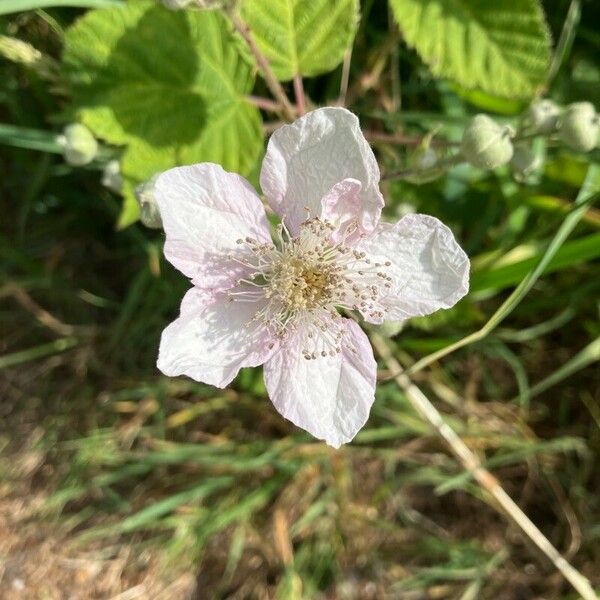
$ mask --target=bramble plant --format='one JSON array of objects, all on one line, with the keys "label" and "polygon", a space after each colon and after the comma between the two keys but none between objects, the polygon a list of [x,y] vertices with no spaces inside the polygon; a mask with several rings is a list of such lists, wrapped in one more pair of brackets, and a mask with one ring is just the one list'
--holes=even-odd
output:
[{"label": "bramble plant", "polygon": [[[11,321],[0,369],[11,373],[5,389],[14,395],[21,385],[20,365],[40,364],[40,379],[26,374],[32,397],[58,399],[75,399],[51,434],[38,436],[38,450],[58,466],[46,507],[74,516],[83,541],[112,538],[156,548],[199,569],[196,597],[267,598],[566,598],[567,586],[585,600],[596,599],[600,568],[594,547],[599,525],[593,473],[598,452],[597,363],[600,358],[598,315],[600,214],[592,207],[600,192],[599,33],[580,21],[582,9],[600,19],[600,8],[578,0],[542,3],[537,0],[362,0],[4,0],[0,4],[0,56],[6,58],[1,143],[43,153],[38,165],[21,168],[18,150],[5,189],[23,189],[24,208],[7,210],[12,227],[2,240],[8,266],[3,291],[28,317]],[[19,345],[31,332],[30,317],[58,338],[25,351]],[[32,213],[59,246],[50,251],[29,230]],[[533,564],[537,552],[555,569],[552,577]],[[67,428],[93,406],[91,422]],[[162,597],[146,586],[139,597]],[[501,512],[509,532],[488,508]]]}]

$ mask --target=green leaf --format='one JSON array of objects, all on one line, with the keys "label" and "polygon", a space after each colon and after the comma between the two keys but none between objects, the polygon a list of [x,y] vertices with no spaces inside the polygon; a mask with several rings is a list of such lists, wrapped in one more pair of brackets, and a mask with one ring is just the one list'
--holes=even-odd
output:
[{"label": "green leaf", "polygon": [[149,1],[133,1],[124,6],[98,10],[88,13],[69,30],[66,36],[64,63],[72,88],[75,104],[81,119],[98,137],[112,144],[125,146],[121,164],[122,172],[128,184],[124,187],[125,205],[118,224],[125,227],[137,218],[137,207],[133,197],[134,184],[146,180],[154,174],[176,165],[207,161],[220,163],[225,169],[247,175],[252,172],[264,145],[260,113],[244,99],[255,83],[252,63],[243,44],[224,17],[214,11],[170,11]]},{"label": "green leaf", "polygon": [[507,97],[530,97],[545,83],[550,61],[550,35],[538,0],[390,0],[394,15],[403,36],[409,46],[414,48],[431,69],[434,75],[451,79],[468,89],[478,89],[491,94]]},{"label": "green leaf", "polygon": [[120,4],[126,0],[2,0],[0,7],[0,15],[2,15],[31,10],[54,7],[70,7],[95,8]]},{"label": "green leaf", "polygon": [[[488,269],[474,272],[471,283],[471,292],[495,289],[502,289],[518,283],[535,265],[540,259],[543,254],[543,248],[525,248],[521,254],[526,254],[515,261],[505,261]],[[600,232],[568,242],[558,250],[543,272],[547,274],[597,259],[600,255]]]},{"label": "green leaf", "polygon": [[291,80],[295,75],[311,77],[333,70],[342,60],[345,52],[351,45],[355,34],[359,16],[359,0],[268,0],[243,0],[242,7],[243,18],[249,26],[259,47],[269,61],[276,76],[283,81]]}]

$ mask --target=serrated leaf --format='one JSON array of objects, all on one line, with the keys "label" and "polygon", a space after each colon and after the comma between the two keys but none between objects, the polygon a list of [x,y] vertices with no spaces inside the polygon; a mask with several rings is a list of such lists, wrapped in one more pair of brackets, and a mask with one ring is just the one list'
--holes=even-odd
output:
[{"label": "serrated leaf", "polygon": [[268,0],[243,0],[242,13],[258,45],[269,61],[276,76],[282,81],[290,80],[296,75],[311,77],[330,71],[340,64],[346,51],[352,43],[356,30],[359,13],[358,0]]},{"label": "serrated leaf", "polygon": [[530,97],[544,84],[549,66],[550,56],[550,35],[538,0],[390,0],[394,15],[403,36],[409,46],[413,47],[435,75],[452,79],[468,89],[479,89],[485,92],[505,97]]},{"label": "serrated leaf", "polygon": [[66,35],[64,62],[80,118],[100,138],[112,144],[125,146],[121,163],[122,173],[130,183],[125,189],[124,211],[119,220],[120,227],[130,223],[137,215],[132,193],[133,185],[149,178],[155,173],[176,165],[207,161],[221,163],[225,169],[246,174],[252,172],[263,147],[260,113],[244,99],[255,83],[252,63],[241,40],[233,33],[230,25],[217,11],[170,11],[149,1],[133,1],[124,6],[90,12],[75,24]]}]

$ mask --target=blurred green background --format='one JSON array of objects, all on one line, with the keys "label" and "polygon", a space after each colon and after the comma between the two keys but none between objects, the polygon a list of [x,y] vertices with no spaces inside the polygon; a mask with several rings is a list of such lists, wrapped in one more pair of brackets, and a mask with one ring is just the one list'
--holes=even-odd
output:
[{"label": "blurred green background", "polygon": [[[255,106],[270,93],[246,46],[221,11],[171,11],[155,2],[1,0],[0,11],[0,598],[117,598],[546,599],[578,597],[538,550],[496,510],[491,500],[464,471],[381,366],[381,380],[369,423],[353,442],[336,452],[282,420],[267,399],[260,369],[244,370],[227,390],[160,376],[155,366],[160,332],[175,316],[188,282],[162,258],[163,233],[141,225],[133,187],[172,165],[211,160],[256,180],[266,137],[282,116]],[[440,151],[453,150],[469,117],[481,111],[513,124],[535,97],[547,96],[559,104],[587,100],[600,107],[600,6],[594,1],[449,0],[277,1],[242,0],[239,10],[292,100],[294,76],[302,77],[310,106],[344,102],[357,114],[386,174],[409,165],[422,138],[435,129]],[[414,374],[414,379],[520,506],[573,565],[600,587],[600,404],[600,264],[600,212],[591,205],[528,295],[493,333]],[[472,260],[472,292],[453,309],[409,322],[391,341],[403,367],[481,328],[539,260],[569,214],[589,165],[600,160],[600,150],[581,155],[551,141],[537,140],[544,167],[526,182],[517,182],[508,166],[488,173],[463,164],[423,186],[396,179],[382,184],[389,219],[411,210],[435,215],[449,225]],[[100,150],[90,163],[77,168],[65,162],[57,138],[65,125],[79,120],[99,138]],[[119,160],[121,179],[109,189],[100,181],[107,162]]]}]

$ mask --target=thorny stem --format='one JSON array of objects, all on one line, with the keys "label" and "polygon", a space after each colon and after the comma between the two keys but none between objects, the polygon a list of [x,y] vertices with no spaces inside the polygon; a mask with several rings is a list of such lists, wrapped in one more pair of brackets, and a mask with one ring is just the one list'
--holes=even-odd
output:
[{"label": "thorny stem", "polygon": [[468,471],[484,490],[490,494],[505,513],[549,559],[585,600],[597,600],[597,597],[589,581],[567,561],[505,491],[495,477],[483,467],[480,460],[468,447],[452,428],[445,423],[440,413],[418,387],[413,384],[393,355],[386,340],[378,334],[372,332],[371,340],[376,350],[392,374],[396,382],[404,392],[414,408],[425,420],[431,424],[448,445],[463,467]]},{"label": "thorny stem", "polygon": [[301,75],[297,74],[294,76],[293,83],[295,96],[298,116],[303,116],[306,112],[306,101],[304,89]]},{"label": "thorny stem", "polygon": [[245,41],[256,60],[265,81],[269,89],[280,106],[280,110],[285,119],[292,122],[296,117],[294,109],[283,88],[272,70],[268,60],[260,50],[253,37],[250,28],[241,18],[237,13],[235,8],[230,8],[227,13],[235,29]]}]

